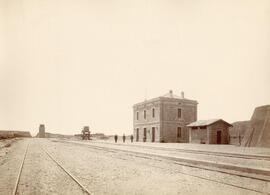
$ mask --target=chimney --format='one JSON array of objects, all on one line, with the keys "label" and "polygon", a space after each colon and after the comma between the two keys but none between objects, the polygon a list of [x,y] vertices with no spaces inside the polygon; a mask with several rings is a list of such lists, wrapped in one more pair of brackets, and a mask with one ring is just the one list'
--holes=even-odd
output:
[{"label": "chimney", "polygon": [[181,91],[181,98],[184,99],[184,93],[185,92]]},{"label": "chimney", "polygon": [[170,93],[170,97],[173,97],[173,91],[171,90],[168,92]]}]

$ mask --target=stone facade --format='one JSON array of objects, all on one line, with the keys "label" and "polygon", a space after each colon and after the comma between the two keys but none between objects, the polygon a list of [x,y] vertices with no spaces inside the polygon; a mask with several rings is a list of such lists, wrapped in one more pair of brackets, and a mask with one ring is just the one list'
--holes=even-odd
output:
[{"label": "stone facade", "polygon": [[197,120],[197,101],[185,99],[183,93],[181,97],[175,95],[171,92],[163,96],[142,102],[134,105],[133,110],[134,137],[135,141],[158,142],[188,142],[189,135],[188,134],[188,129],[186,125]]},{"label": "stone facade", "polygon": [[202,121],[198,121],[194,123],[192,123],[188,125],[189,129],[189,142],[192,143],[211,144],[228,144],[229,142],[229,129],[232,125],[220,119],[213,119],[215,120]]}]

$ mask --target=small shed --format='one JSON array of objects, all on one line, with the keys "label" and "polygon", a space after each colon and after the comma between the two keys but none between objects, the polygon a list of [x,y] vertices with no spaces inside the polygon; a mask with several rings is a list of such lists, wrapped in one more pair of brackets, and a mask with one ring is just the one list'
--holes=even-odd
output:
[{"label": "small shed", "polygon": [[229,142],[229,127],[232,127],[232,125],[225,121],[221,119],[212,119],[210,120],[201,120],[191,123],[187,126],[189,129],[189,142],[191,143],[212,144],[228,144]]}]

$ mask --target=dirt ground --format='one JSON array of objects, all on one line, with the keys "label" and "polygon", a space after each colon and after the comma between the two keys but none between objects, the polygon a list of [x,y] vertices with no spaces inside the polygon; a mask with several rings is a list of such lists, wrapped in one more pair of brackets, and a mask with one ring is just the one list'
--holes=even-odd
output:
[{"label": "dirt ground", "polygon": [[[46,154],[42,148],[49,152],[54,158],[93,194],[197,194],[237,194],[241,195],[252,194],[259,194],[256,190],[262,191],[266,193],[270,191],[270,186],[269,182],[258,181],[253,179],[238,177],[226,174],[204,170],[192,167],[182,166],[172,161],[159,159],[158,158],[136,155],[131,152],[130,153],[113,150],[99,149],[86,145],[67,142],[61,139],[43,139],[34,138],[30,139],[21,139],[14,142],[7,149],[1,141],[0,153],[4,154],[0,158],[0,194],[11,194],[15,184],[21,162],[23,158],[24,152],[29,143],[29,147],[18,188],[18,194],[84,194],[80,187],[61,169]],[[117,147],[124,148],[128,146],[119,144]],[[253,191],[243,189],[247,187],[255,190]],[[110,144],[104,144],[110,149]],[[162,144],[170,148],[170,145]]]}]

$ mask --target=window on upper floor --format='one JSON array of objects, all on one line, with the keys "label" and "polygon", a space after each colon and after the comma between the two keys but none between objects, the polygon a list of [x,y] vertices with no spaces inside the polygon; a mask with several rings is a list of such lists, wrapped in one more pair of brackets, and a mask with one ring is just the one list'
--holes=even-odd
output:
[{"label": "window on upper floor", "polygon": [[139,112],[137,112],[136,115],[136,119],[139,120]]},{"label": "window on upper floor", "polygon": [[155,108],[153,108],[152,111],[152,116],[154,119],[155,115]]},{"label": "window on upper floor", "polygon": [[144,110],[144,119],[146,119],[146,110]]},{"label": "window on upper floor", "polygon": [[178,118],[181,118],[182,116],[182,111],[179,107],[178,109]]}]

